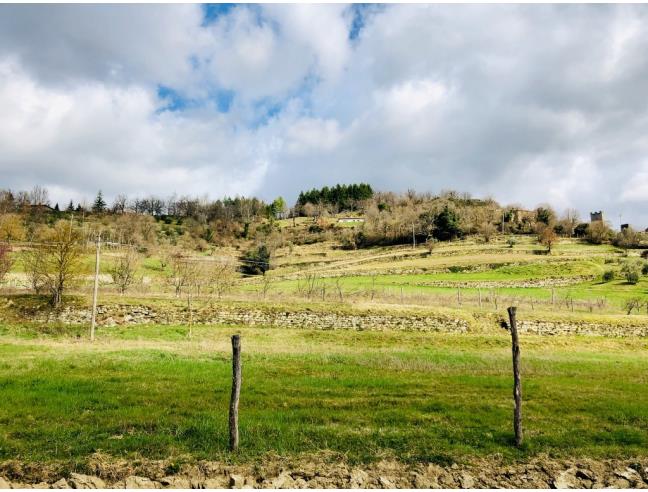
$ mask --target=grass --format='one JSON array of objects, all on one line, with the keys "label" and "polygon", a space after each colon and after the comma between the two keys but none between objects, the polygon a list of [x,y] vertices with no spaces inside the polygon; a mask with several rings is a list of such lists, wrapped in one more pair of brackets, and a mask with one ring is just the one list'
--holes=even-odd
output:
[{"label": "grass", "polygon": [[[185,326],[149,326],[102,329],[94,346],[78,338],[80,328],[68,327],[48,331],[37,325],[5,325],[0,328],[0,459],[80,462],[95,450],[123,456],[138,454],[153,458],[186,455],[196,458],[254,460],[271,451],[286,455],[327,450],[343,453],[353,461],[368,461],[389,453],[405,460],[447,462],[498,453],[510,460],[543,453],[564,456],[620,457],[645,455],[648,444],[648,341],[641,339],[612,339],[600,337],[522,337],[525,446],[520,451],[512,448],[510,347],[507,335],[459,335],[416,333],[295,330],[217,326],[194,327],[194,337],[189,341]],[[229,334],[242,333],[244,378],[241,405],[241,453],[232,457],[226,451],[227,408],[231,375]]]}]

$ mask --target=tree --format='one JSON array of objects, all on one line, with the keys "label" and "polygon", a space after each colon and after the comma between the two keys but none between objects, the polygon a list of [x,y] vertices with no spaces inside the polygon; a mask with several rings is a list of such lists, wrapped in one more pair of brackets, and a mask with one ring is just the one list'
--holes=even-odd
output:
[{"label": "tree", "polygon": [[49,194],[47,189],[43,187],[39,186],[34,186],[29,194],[29,201],[31,205],[40,206],[45,205],[49,205]]},{"label": "tree", "polygon": [[223,262],[215,262],[207,272],[207,283],[211,293],[216,295],[218,299],[221,299],[222,295],[231,290],[235,282],[236,276],[236,270],[233,264],[229,261],[225,261]]},{"label": "tree", "polygon": [[558,241],[558,237],[553,228],[549,226],[545,226],[542,230],[539,235],[539,242],[543,245],[547,247],[549,253],[551,253],[552,246]]},{"label": "tree", "polygon": [[621,272],[624,276],[626,280],[629,284],[636,284],[639,280],[641,272],[641,263],[638,261],[626,261],[621,268]]},{"label": "tree", "polygon": [[241,260],[242,262],[241,271],[246,274],[251,275],[263,275],[266,271],[270,269],[270,265],[271,253],[266,244],[261,244],[245,253]]},{"label": "tree", "polygon": [[590,224],[587,233],[587,241],[593,244],[601,244],[609,240],[612,234],[610,227],[605,223],[601,221],[597,221]]},{"label": "tree", "polygon": [[548,206],[541,206],[536,209],[536,221],[543,224],[548,225],[552,224],[555,220],[556,213]]},{"label": "tree", "polygon": [[580,221],[579,212],[575,209],[567,209],[564,214],[560,222],[563,227],[564,231],[571,237],[575,234],[575,229]]},{"label": "tree", "polygon": [[274,200],[270,206],[270,212],[273,218],[282,218],[287,208],[286,203],[282,196]]},{"label": "tree", "polygon": [[0,241],[20,241],[25,239],[26,233],[21,217],[17,214],[4,214],[0,216]]},{"label": "tree", "polygon": [[434,218],[433,223],[434,226],[433,235],[436,239],[443,241],[444,240],[451,240],[461,235],[462,232],[459,223],[459,218],[457,213],[445,206],[443,210]]},{"label": "tree", "polygon": [[118,194],[113,203],[112,210],[113,213],[118,214],[122,214],[125,212],[127,203],[128,200],[126,195],[120,194]]},{"label": "tree", "polygon": [[6,275],[10,270],[13,264],[13,260],[11,256],[11,249],[9,245],[3,244],[0,243],[0,283],[3,282]]},{"label": "tree", "polygon": [[121,295],[124,294],[129,287],[136,281],[136,272],[139,265],[139,258],[137,254],[134,250],[130,249],[124,255],[120,256],[114,264],[109,267],[109,274],[111,275],[113,282],[117,287]]},{"label": "tree", "polygon": [[72,200],[71,199],[66,209],[66,212],[74,212],[74,205]]},{"label": "tree", "polygon": [[483,222],[479,227],[479,233],[483,238],[486,243],[488,243],[492,237],[496,232],[496,228],[492,223],[488,222]]},{"label": "tree", "polygon": [[92,212],[95,213],[101,213],[105,212],[106,208],[106,203],[103,197],[102,191],[100,190],[99,190],[92,207]]},{"label": "tree", "polygon": [[192,287],[196,282],[199,271],[195,262],[191,261],[178,253],[171,256],[170,263],[171,271],[167,281],[173,286],[176,297],[180,297],[184,287]]},{"label": "tree", "polygon": [[638,246],[641,240],[639,234],[634,229],[630,227],[626,227],[620,232],[616,236],[613,242],[614,245],[619,247],[623,249],[626,257],[628,254],[628,249]]},{"label": "tree", "polygon": [[589,231],[589,224],[587,223],[579,223],[574,229],[574,235],[579,238],[582,238],[587,236]]},{"label": "tree", "polygon": [[62,302],[62,297],[64,292],[79,273],[81,268],[81,244],[82,236],[81,232],[66,220],[59,220],[51,230],[47,230],[41,239],[42,243],[32,244],[29,250],[23,256],[26,270],[32,282],[32,287],[38,292],[45,289],[50,295],[50,303],[55,307],[59,307]]}]

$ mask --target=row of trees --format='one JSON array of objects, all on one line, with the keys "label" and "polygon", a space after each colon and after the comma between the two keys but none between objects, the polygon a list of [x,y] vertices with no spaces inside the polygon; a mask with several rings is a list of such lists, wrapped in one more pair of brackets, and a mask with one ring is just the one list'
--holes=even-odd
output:
[{"label": "row of trees", "polygon": [[349,185],[339,184],[332,187],[326,186],[320,189],[313,189],[309,191],[303,191],[299,194],[296,205],[297,210],[303,215],[310,215],[312,210],[325,207],[331,212],[335,213],[343,211],[351,211],[359,209],[363,201],[371,199],[374,193],[372,188],[369,184],[363,183]]},{"label": "row of trees", "polygon": [[[83,259],[85,243],[81,229],[69,220],[60,220],[52,228],[44,229],[40,236],[21,252],[21,261],[31,288],[38,294],[43,294],[49,297],[53,307],[61,306],[63,294],[90,272],[84,270]],[[166,248],[159,251],[161,264],[165,272],[167,283],[178,297],[185,291],[194,294],[207,294],[220,296],[232,286],[237,277],[236,266],[232,260],[219,259],[200,261],[187,256],[185,252],[176,248]],[[141,261],[141,255],[133,248],[120,248],[121,253],[106,263],[105,271],[109,273],[118,292],[123,294],[132,286],[142,280],[137,274]],[[5,278],[13,263],[11,248],[5,243],[0,243],[0,282]]]}]

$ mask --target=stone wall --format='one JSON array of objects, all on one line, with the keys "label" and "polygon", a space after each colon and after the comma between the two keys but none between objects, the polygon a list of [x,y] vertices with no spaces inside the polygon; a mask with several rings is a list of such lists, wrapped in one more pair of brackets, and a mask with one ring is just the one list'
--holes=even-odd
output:
[{"label": "stone wall", "polygon": [[[338,312],[322,310],[294,310],[278,309],[271,306],[250,307],[231,305],[217,305],[210,308],[197,309],[193,313],[193,322],[197,324],[224,324],[332,330],[342,329],[365,330],[402,330],[459,333],[483,331],[499,331],[499,319],[495,314],[472,315],[466,312],[462,317],[444,313],[392,313],[365,311]],[[647,337],[648,333],[648,321],[643,317],[619,317],[606,323],[575,319],[557,320],[519,319],[519,332],[541,335],[563,335],[567,334]],[[162,309],[151,306],[139,305],[112,304],[98,306],[97,325],[109,327],[121,325],[158,324],[186,324],[189,320],[187,308],[176,305]],[[38,322],[59,322],[67,324],[82,324],[90,322],[90,308],[67,307],[59,311],[37,311],[20,313],[23,318]]]},{"label": "stone wall", "polygon": [[[269,309],[248,309],[237,307],[220,306],[207,309],[200,309],[193,312],[193,322],[197,324],[226,324],[333,330],[340,329],[371,330],[412,330],[425,331],[468,332],[470,327],[467,320],[456,317],[440,315],[396,315],[367,313],[344,313],[309,311],[293,311]],[[186,308],[181,308],[158,310],[148,306],[116,305],[98,306],[97,325],[102,326],[130,325],[155,323],[164,324],[180,324],[189,322],[189,314]],[[31,319],[38,322],[60,322],[70,324],[90,323],[90,309],[68,307],[58,312],[35,313]]]}]

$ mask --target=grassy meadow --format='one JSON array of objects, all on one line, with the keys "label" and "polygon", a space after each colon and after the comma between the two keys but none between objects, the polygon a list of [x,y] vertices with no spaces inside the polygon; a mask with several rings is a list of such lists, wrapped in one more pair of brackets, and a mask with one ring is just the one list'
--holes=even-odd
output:
[{"label": "grassy meadow", "polygon": [[[648,444],[648,340],[641,338],[521,335],[525,444],[520,450],[513,447],[510,338],[506,332],[430,333],[425,332],[286,329],[263,327],[196,326],[168,325],[100,327],[96,343],[89,343],[86,325],[41,324],[4,316],[0,313],[0,460],[81,463],[96,450],[118,456],[189,460],[201,458],[250,462],[272,453],[286,456],[329,450],[361,463],[390,455],[406,461],[447,463],[494,455],[512,461],[544,453],[565,457],[627,457],[645,455]],[[474,238],[418,248],[402,246],[346,251],[327,243],[279,246],[266,278],[237,276],[222,301],[333,312],[357,307],[407,312],[434,308],[457,316],[473,313],[476,320],[503,313],[507,305],[519,305],[521,317],[606,322],[632,320],[648,323],[645,306],[627,316],[624,305],[630,298],[648,299],[648,275],[631,285],[619,274],[624,261],[640,258],[638,249],[625,252],[608,245],[595,246],[563,238],[548,255],[533,237],[519,236],[512,247],[503,235],[487,243]],[[176,300],[159,252],[153,251],[139,261],[137,276],[141,281],[121,297],[113,288],[107,271],[120,251],[104,249],[99,303],[186,303],[184,296]],[[235,454],[227,453],[227,414],[231,379],[230,334],[242,333],[244,375],[241,402],[241,450]],[[235,260],[241,251],[229,247],[194,254],[203,261]],[[73,285],[74,302],[88,305],[90,281]],[[24,276],[18,248],[11,279],[16,286]],[[24,302],[44,306],[44,299],[26,296],[19,286],[13,288]],[[91,250],[83,258],[83,272],[89,276],[95,263]],[[606,282],[601,279],[604,271],[613,270],[615,278]]]},{"label": "grassy meadow", "polygon": [[[510,340],[506,333],[494,335],[388,332],[324,331],[208,326],[194,327],[191,339],[185,326],[138,326],[101,329],[94,345],[87,341],[84,327],[53,327],[1,324],[0,337],[0,458],[77,463],[98,450],[118,456],[200,458],[251,461],[273,452],[284,456],[330,449],[345,455],[359,463],[390,454],[404,460],[447,463],[496,453],[513,460],[542,453],[558,456],[617,457],[643,455],[648,445],[648,340],[595,337],[522,337],[522,360],[525,444],[519,451],[512,446],[512,390]],[[243,385],[240,414],[241,450],[234,456],[227,452],[227,413],[231,376],[229,336],[239,332],[243,341]]]}]

